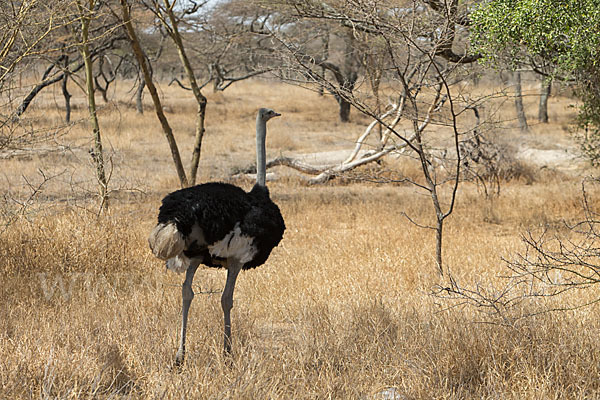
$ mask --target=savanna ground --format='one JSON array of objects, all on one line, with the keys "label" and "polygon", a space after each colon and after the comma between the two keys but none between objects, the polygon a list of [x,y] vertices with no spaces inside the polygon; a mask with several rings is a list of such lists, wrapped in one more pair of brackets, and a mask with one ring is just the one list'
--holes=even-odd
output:
[{"label": "savanna ground", "polygon": [[[234,347],[231,361],[222,356],[222,313],[218,293],[224,285],[225,271],[205,269],[196,274],[186,361],[181,371],[172,368],[179,330],[182,276],[169,272],[151,254],[145,240],[155,221],[161,197],[179,187],[166,143],[149,103],[143,117],[129,107],[128,83],[121,83],[113,102],[102,106],[100,122],[112,167],[110,212],[97,217],[94,176],[87,151],[91,144],[82,95],[76,97],[75,119],[82,120],[59,138],[63,150],[1,160],[1,191],[7,199],[26,199],[30,190],[23,177],[35,187],[41,180],[38,169],[51,178],[31,205],[10,220],[0,237],[0,398],[105,398],[378,399],[535,399],[600,397],[600,321],[598,305],[570,311],[542,314],[510,326],[492,323],[474,307],[456,307],[431,294],[443,280],[437,274],[434,259],[434,234],[410,223],[401,212],[426,221],[431,219],[430,200],[407,185],[384,185],[345,179],[309,187],[300,176],[285,172],[269,185],[288,227],[283,240],[263,267],[243,273],[238,281],[232,318]],[[461,187],[456,209],[446,225],[444,249],[446,266],[457,280],[465,285],[502,286],[508,273],[504,260],[523,250],[520,234],[550,229],[561,234],[563,222],[581,219],[581,177],[590,171],[566,172],[536,165],[520,165],[527,172],[502,185],[502,195],[491,203],[469,182]],[[232,170],[254,162],[254,116],[258,106],[271,106],[283,115],[269,124],[268,155],[348,149],[369,121],[354,112],[351,124],[336,123],[336,105],[333,99],[290,86],[257,81],[238,84],[223,93],[210,94],[199,181],[228,179]],[[164,103],[185,160],[190,160],[196,109],[188,93],[162,85]],[[574,115],[572,100],[556,94],[550,101],[550,125],[535,125],[522,141],[550,146],[570,143],[568,123]],[[59,124],[62,118],[60,93],[48,91],[31,107],[37,124]],[[400,174],[417,176],[414,166],[390,162],[380,167],[368,167],[361,176],[385,167]],[[570,294],[558,301],[581,303],[596,298],[596,287]],[[241,177],[234,182],[249,190],[253,181]],[[513,140],[520,135],[507,127],[500,133]],[[525,99],[529,110],[537,110],[534,96]],[[504,120],[512,119],[512,103],[508,104]],[[20,209],[12,200],[4,206]]]}]

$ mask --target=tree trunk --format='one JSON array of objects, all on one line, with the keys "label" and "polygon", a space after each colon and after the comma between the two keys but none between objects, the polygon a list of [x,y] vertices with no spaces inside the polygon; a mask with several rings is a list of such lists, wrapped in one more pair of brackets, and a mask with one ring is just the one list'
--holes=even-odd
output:
[{"label": "tree trunk", "polygon": [[339,113],[340,121],[343,122],[349,122],[350,118],[350,116],[351,104],[346,100],[342,97],[339,97],[338,101],[339,105]]},{"label": "tree trunk", "polygon": [[[324,87],[321,83],[318,88],[318,95],[320,96],[324,96]],[[323,67],[321,67],[321,73],[324,78],[326,71],[327,70]]]},{"label": "tree trunk", "polygon": [[[415,113],[412,123],[413,125],[414,141],[411,147],[414,149],[420,161],[422,173],[426,183],[423,187],[428,190],[432,203],[436,218],[436,224],[435,228],[436,234],[436,263],[439,275],[443,277],[443,221],[451,214],[459,182],[460,158],[460,154],[457,158],[457,173],[454,179],[454,187],[451,202],[448,211],[444,213],[441,205],[439,195],[437,190],[438,186],[435,179],[435,171],[430,170],[430,161],[424,147],[422,133],[425,128],[431,119],[431,115],[438,106],[441,96],[442,83],[438,84],[436,96],[430,106],[426,116],[420,125],[418,118],[419,112],[416,100],[410,93],[408,89],[408,85],[404,83],[404,89],[408,96]],[[454,113],[453,115],[453,126],[455,143],[458,155],[458,132],[456,128],[456,121]]]},{"label": "tree trunk", "polygon": [[184,188],[188,186],[188,182],[177,145],[173,132],[163,111],[162,105],[156,88],[152,80],[151,72],[137,36],[132,23],[127,0],[120,0],[120,2],[123,18],[123,22],[128,34],[128,37],[133,50],[134,54],[143,73],[145,83],[152,98],[157,116],[169,145],[180,183],[181,187]]},{"label": "tree trunk", "polygon": [[194,146],[189,174],[189,181],[190,185],[194,185],[196,180],[198,167],[201,153],[201,148],[204,132],[205,134],[205,117],[207,102],[207,98],[202,94],[199,86],[197,83],[193,69],[185,51],[182,39],[177,27],[177,20],[173,12],[173,7],[169,4],[169,0],[164,0],[171,25],[170,33],[177,48],[179,57],[185,71],[198,107],[196,122],[196,128]]},{"label": "tree trunk", "polygon": [[547,78],[542,77],[540,98],[538,114],[538,118],[539,122],[544,123],[548,123],[548,100],[551,93],[551,81],[546,79]]},{"label": "tree trunk", "polygon": [[515,88],[515,103],[519,127],[521,131],[528,131],[528,125],[524,109],[523,102],[521,80],[521,75],[520,71],[515,71],[513,76],[514,80]]},{"label": "tree trunk", "polygon": [[108,182],[106,177],[101,135],[99,123],[97,116],[97,110],[95,100],[93,77],[93,64],[88,44],[89,28],[91,18],[90,14],[94,7],[94,0],[89,0],[89,9],[85,10],[78,0],[77,4],[81,17],[81,22],[82,30],[81,35],[82,41],[80,49],[84,63],[86,82],[86,87],[88,106],[93,133],[94,146],[91,155],[96,167],[96,174],[99,187],[101,203],[100,209],[104,211],[108,210]]},{"label": "tree trunk", "polygon": [[63,77],[62,84],[61,83],[62,92],[65,102],[65,121],[67,124],[71,122],[71,104],[70,100],[72,96],[71,95],[68,91],[67,85],[68,81],[69,75],[68,73],[65,73]]},{"label": "tree trunk", "polygon": [[69,63],[68,56],[65,56],[64,67],[64,74],[63,79],[61,85],[62,92],[65,102],[65,121],[67,124],[71,122],[71,103],[70,101],[72,96],[68,91],[68,81],[69,77],[68,66]]},{"label": "tree trunk", "polygon": [[205,120],[206,108],[207,102],[205,101],[203,102],[199,102],[198,105],[196,125],[196,132],[193,151],[192,155],[192,159],[190,169],[190,185],[194,185],[196,181],[198,167],[201,153],[201,149],[202,141],[205,130],[204,126]]},{"label": "tree trunk", "polygon": [[[344,63],[343,80],[341,83],[342,90],[349,95],[351,95],[354,89],[355,84],[358,78],[358,71],[360,67],[357,63],[356,42],[353,31],[349,29],[346,30],[345,43],[345,56]],[[351,107],[350,102],[343,97],[340,97],[339,101],[340,109],[340,118],[342,122],[349,122],[350,118],[350,113]]]},{"label": "tree trunk", "polygon": [[136,109],[138,114],[142,114],[144,113],[143,106],[143,93],[145,86],[145,81],[143,75],[143,74],[140,70],[139,75],[139,83],[136,92]]},{"label": "tree trunk", "polygon": [[440,276],[443,276],[443,252],[442,248],[443,242],[443,220],[438,215],[438,219],[436,227],[436,263]]}]

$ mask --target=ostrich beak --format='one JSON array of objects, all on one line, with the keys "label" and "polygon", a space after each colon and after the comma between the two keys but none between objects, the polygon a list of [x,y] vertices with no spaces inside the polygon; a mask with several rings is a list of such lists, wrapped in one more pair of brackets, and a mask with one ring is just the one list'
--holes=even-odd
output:
[{"label": "ostrich beak", "polygon": [[272,117],[276,117],[281,116],[281,114],[276,112],[274,112],[274,116]]}]

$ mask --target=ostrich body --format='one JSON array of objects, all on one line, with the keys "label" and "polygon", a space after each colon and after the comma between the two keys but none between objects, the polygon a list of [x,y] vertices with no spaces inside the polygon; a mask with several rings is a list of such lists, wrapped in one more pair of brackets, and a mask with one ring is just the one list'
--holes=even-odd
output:
[{"label": "ostrich body", "polygon": [[240,270],[254,268],[263,264],[267,259],[273,248],[278,245],[285,229],[285,224],[278,207],[270,198],[266,183],[266,158],[265,151],[266,121],[280,115],[272,110],[261,108],[258,113],[256,122],[257,182],[249,193],[231,184],[216,182],[206,183],[172,192],[163,199],[159,212],[157,225],[149,236],[149,244],[155,256],[166,261],[167,267],[177,272],[187,272],[182,288],[182,318],[180,342],[176,357],[176,364],[181,365],[185,355],[185,344],[188,314],[193,296],[192,283],[195,272],[200,264],[212,267],[223,267],[227,269],[227,280],[221,299],[224,316],[224,353],[231,353],[231,330],[230,311],[233,306],[233,294],[236,280]]}]

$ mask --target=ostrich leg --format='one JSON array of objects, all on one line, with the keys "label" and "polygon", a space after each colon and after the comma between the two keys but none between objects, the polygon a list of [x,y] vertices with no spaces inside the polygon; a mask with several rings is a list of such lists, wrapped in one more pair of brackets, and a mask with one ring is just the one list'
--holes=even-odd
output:
[{"label": "ostrich leg", "polygon": [[231,355],[231,326],[230,311],[233,306],[233,294],[236,280],[242,266],[237,260],[228,260],[227,265],[227,278],[225,287],[222,295],[221,302],[224,314],[224,355]]},{"label": "ostrich leg", "polygon": [[194,297],[194,293],[192,289],[192,283],[194,275],[199,265],[197,261],[192,261],[186,272],[186,276],[182,288],[182,321],[179,348],[176,354],[175,365],[180,367],[183,363],[185,355],[185,345],[189,308]]}]

